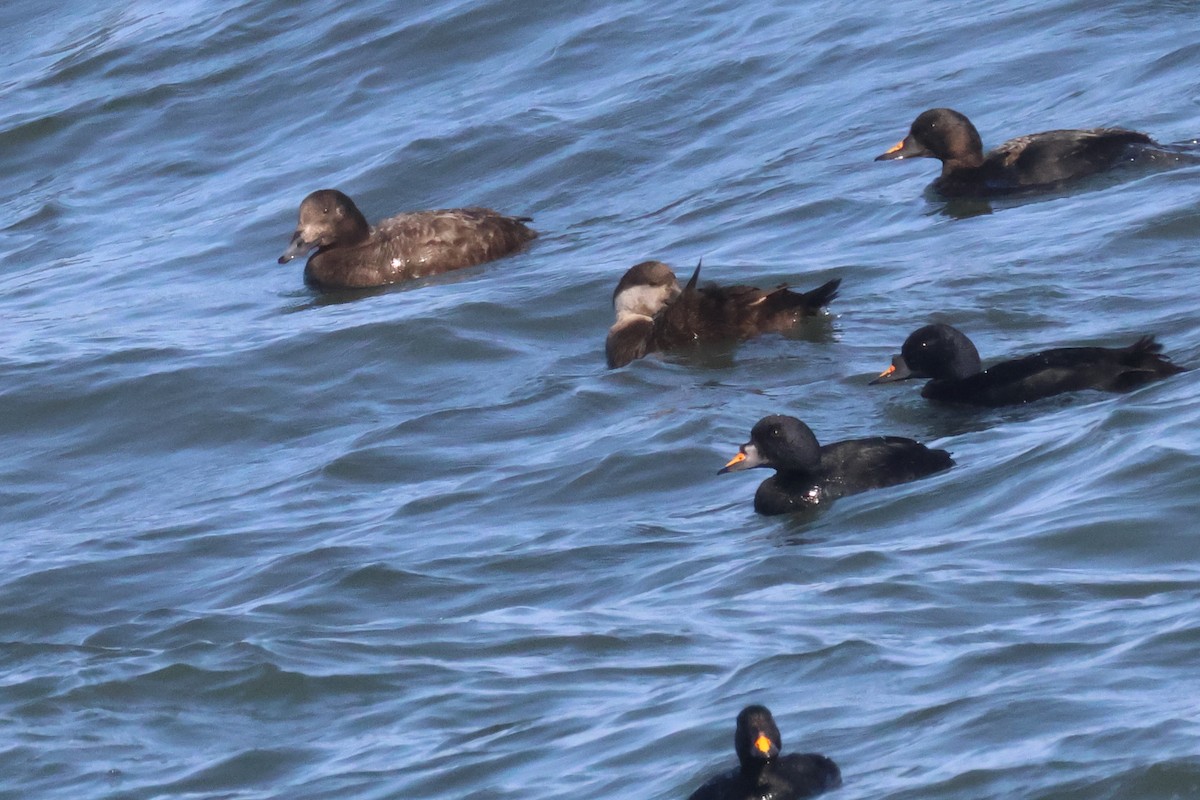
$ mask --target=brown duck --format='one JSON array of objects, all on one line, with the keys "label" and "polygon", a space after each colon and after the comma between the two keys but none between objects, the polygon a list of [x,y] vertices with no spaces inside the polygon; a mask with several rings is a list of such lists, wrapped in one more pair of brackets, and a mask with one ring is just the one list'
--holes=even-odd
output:
[{"label": "brown duck", "polygon": [[660,261],[647,261],[636,265],[628,270],[617,285],[613,297],[616,319],[606,339],[606,356],[609,368],[621,367],[653,351],[678,349],[700,342],[739,341],[763,334],[791,330],[803,318],[813,316],[837,296],[840,279],[834,279],[809,292],[793,292],[785,285],[766,290],[744,285],[720,286],[713,284],[698,286],[700,265],[682,290],[672,269]]},{"label": "brown duck", "polygon": [[326,188],[309,194],[300,205],[298,224],[287,250],[278,258],[281,265],[316,248],[306,264],[304,275],[307,284],[322,289],[359,288],[375,287],[472,266],[511,254],[536,237],[538,233],[524,224],[531,218],[506,216],[485,208],[446,209],[405,213],[382,220],[373,228],[347,194]]}]

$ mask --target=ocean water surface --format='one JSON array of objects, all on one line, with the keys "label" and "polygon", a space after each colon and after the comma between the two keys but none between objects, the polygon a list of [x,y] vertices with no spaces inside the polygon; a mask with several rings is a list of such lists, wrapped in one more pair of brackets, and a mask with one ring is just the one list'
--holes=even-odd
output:
[{"label": "ocean water surface", "polygon": [[[861,3],[437,0],[427,3],[11,3],[0,10],[0,138],[9,189],[0,201],[0,554],[0,798],[686,798],[710,773],[733,766],[733,717],[750,701],[772,708],[789,749],[825,752],[843,768],[842,800],[1200,798],[1199,404],[1192,372],[1122,396],[1082,393],[1015,409],[976,412],[930,406],[914,385],[867,386],[912,329],[936,319],[966,330],[987,360],[1063,345],[1124,345],[1153,332],[1179,364],[1200,368],[1199,165],[1120,170],[1055,193],[964,206],[929,194],[936,161],[872,163],[926,107],[951,106],[971,116],[988,144],[1042,129],[1123,125],[1175,144],[1200,137],[1200,11],[1186,2]],[[277,266],[303,196],[324,186],[345,190],[372,221],[408,209],[480,205],[533,217],[542,237],[526,252],[493,263],[372,293],[318,295],[304,286],[299,263]],[[842,278],[830,316],[789,335],[604,369],[612,287],[627,267],[652,257],[718,281],[808,288]],[[951,449],[959,466],[924,481],[843,499],[814,517],[760,518],[750,503],[763,472],[716,476],[761,415],[796,414],[825,442],[884,432]]]}]

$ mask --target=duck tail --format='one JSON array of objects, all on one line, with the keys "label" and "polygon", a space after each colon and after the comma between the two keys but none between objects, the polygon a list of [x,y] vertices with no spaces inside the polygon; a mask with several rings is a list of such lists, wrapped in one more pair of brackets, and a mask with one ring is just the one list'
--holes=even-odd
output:
[{"label": "duck tail", "polygon": [[690,293],[695,291],[697,286],[702,264],[702,259],[701,257],[693,274],[686,285],[683,291],[685,293]]},{"label": "duck tail", "polygon": [[834,279],[813,290],[806,292],[792,291],[787,284],[782,284],[762,294],[756,302],[762,304],[763,311],[766,315],[785,314],[804,316],[814,315],[837,296],[840,279]]},{"label": "duck tail", "polygon": [[1163,348],[1153,335],[1147,335],[1142,337],[1132,345],[1122,350],[1119,361],[1126,369],[1118,376],[1114,387],[1115,391],[1128,391],[1160,379],[1187,371],[1189,369],[1173,363],[1168,356],[1162,353]]},{"label": "duck tail", "polygon": [[825,307],[833,300],[837,297],[841,281],[840,277],[827,282],[813,290],[803,293],[804,305],[812,311]]},{"label": "duck tail", "polygon": [[1187,371],[1187,368],[1174,364],[1169,357],[1162,352],[1163,348],[1153,335],[1145,335],[1127,349],[1122,362],[1128,366],[1152,371],[1163,377]]}]

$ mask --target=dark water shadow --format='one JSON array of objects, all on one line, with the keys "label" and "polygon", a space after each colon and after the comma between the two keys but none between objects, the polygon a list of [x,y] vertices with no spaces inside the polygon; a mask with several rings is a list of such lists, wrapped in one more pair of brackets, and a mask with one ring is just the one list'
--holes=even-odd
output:
[{"label": "dark water shadow", "polygon": [[910,422],[921,426],[920,438],[932,440],[958,437],[983,432],[1002,425],[1020,424],[1070,408],[1085,406],[1120,396],[1098,391],[1084,390],[1062,394],[1019,405],[989,407],[933,402],[919,396],[919,382],[914,388],[910,406],[905,399],[904,417]]},{"label": "dark water shadow", "polygon": [[818,535],[812,530],[812,526],[822,517],[824,512],[836,501],[832,501],[821,505],[769,518],[780,523],[779,527],[771,533],[769,538],[776,547],[790,546],[799,546],[819,544],[826,541],[825,537]]},{"label": "dark water shadow", "polygon": [[963,219],[992,214],[993,208],[989,200],[980,198],[943,198],[929,187],[924,194],[936,207],[928,214],[945,216],[955,219]]}]

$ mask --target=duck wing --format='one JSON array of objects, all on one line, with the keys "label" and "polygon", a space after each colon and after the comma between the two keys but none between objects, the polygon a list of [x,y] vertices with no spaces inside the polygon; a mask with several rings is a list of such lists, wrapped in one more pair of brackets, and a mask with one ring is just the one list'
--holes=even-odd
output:
[{"label": "duck wing", "polygon": [[989,153],[986,160],[987,166],[1010,172],[1015,184],[1023,186],[1050,184],[1091,174],[1109,168],[1126,156],[1130,146],[1156,144],[1149,136],[1140,132],[1117,128],[1097,128],[1085,130],[1055,130],[1018,137],[1005,142]]},{"label": "duck wing", "polygon": [[395,271],[406,273],[405,277],[417,277],[480,264],[512,253],[536,237],[537,233],[526,225],[530,218],[507,216],[487,208],[464,208],[424,211],[402,214],[380,221],[368,242],[376,242],[381,256]]},{"label": "duck wing", "polygon": [[1063,393],[1088,389],[1117,392],[1129,391],[1145,384],[1187,370],[1171,362],[1153,336],[1145,336],[1126,348],[1081,347],[1050,349],[1021,358],[1000,362],[979,373],[957,381],[933,381],[922,392],[927,398],[989,406],[1014,405],[1030,402]]}]

